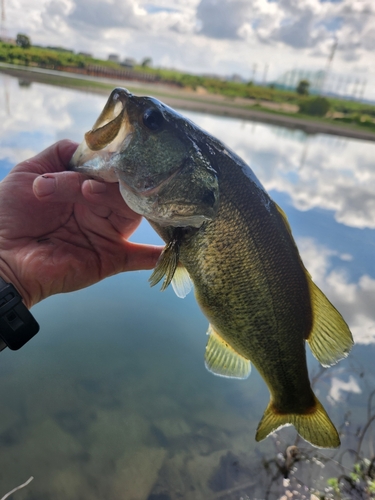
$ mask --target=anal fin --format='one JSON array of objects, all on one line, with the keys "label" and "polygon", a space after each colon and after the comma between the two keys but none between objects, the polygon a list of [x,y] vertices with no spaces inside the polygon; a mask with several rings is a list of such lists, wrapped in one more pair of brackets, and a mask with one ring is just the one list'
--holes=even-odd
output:
[{"label": "anal fin", "polygon": [[251,367],[250,361],[245,358],[238,353],[209,325],[208,333],[209,337],[205,353],[205,364],[207,369],[217,375],[225,377],[234,378],[245,379],[250,375]]}]

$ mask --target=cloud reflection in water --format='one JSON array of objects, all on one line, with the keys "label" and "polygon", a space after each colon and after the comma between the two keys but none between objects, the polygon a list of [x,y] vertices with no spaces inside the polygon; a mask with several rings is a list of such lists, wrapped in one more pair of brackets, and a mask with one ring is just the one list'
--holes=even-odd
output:
[{"label": "cloud reflection in water", "polygon": [[[184,113],[221,140],[247,161],[266,188],[287,213],[303,259],[313,278],[343,315],[352,328],[357,345],[349,358],[325,373],[317,384],[317,392],[331,403],[329,410],[339,424],[352,402],[360,425],[364,425],[363,408],[374,381],[373,354],[375,339],[375,230],[375,172],[371,164],[375,156],[375,144],[322,136],[308,138],[301,132],[292,132],[276,127],[195,113]],[[76,387],[91,394],[95,387],[104,387],[86,403],[95,417],[104,421],[108,412],[118,419],[115,406],[121,399],[121,391],[130,391],[135,401],[145,413],[145,428],[155,416],[149,408],[151,400],[159,401],[161,389],[172,392],[170,399],[176,407],[180,397],[182,407],[190,404],[183,416],[193,428],[205,412],[216,411],[215,418],[225,420],[224,429],[237,416],[242,425],[227,433],[234,448],[240,443],[246,450],[255,445],[249,431],[256,424],[254,417],[250,424],[250,407],[256,414],[265,389],[256,373],[252,374],[251,384],[247,386],[209,376],[203,369],[204,331],[206,321],[200,320],[192,297],[179,302],[168,292],[164,295],[141,288],[136,308],[132,303],[129,315],[123,303],[129,281],[133,284],[132,293],[139,286],[146,287],[147,275],[134,273],[130,276],[119,276],[79,294],[53,298],[38,305],[38,316],[50,319],[49,335],[41,333],[29,349],[37,351],[40,343],[48,352],[60,339],[59,352],[66,350],[64,362],[55,366],[67,388],[60,393],[58,404],[51,398],[51,406],[57,413],[57,425],[70,428],[71,421],[75,422],[74,407],[82,411],[83,427],[94,433],[95,425],[85,417],[87,409],[81,402]],[[106,101],[105,97],[34,83],[29,87],[19,87],[17,81],[0,74],[0,177],[4,176],[12,165],[37,153],[58,139],[69,138],[79,142],[94,122]],[[93,329],[85,333],[87,311],[97,302],[103,307],[101,291],[105,289],[108,303],[104,305],[113,327],[105,323],[105,329],[113,330],[111,340],[102,347],[103,337],[95,313],[104,321],[100,311],[95,309]],[[70,336],[54,338],[53,328],[63,328],[56,319],[67,307],[71,312]],[[47,356],[40,352],[40,366],[28,357],[32,380],[34,370],[53,373]],[[134,239],[147,243],[155,241],[155,233],[143,223]],[[147,322],[142,329],[142,340],[138,337],[139,319],[145,303],[149,306],[151,331]],[[90,338],[90,346],[97,383],[93,385],[93,373],[87,346],[80,343],[85,335]],[[117,359],[112,345],[114,341],[126,352]],[[197,412],[197,400],[205,402],[209,396],[209,407]],[[167,361],[168,349],[172,350],[177,366],[170,366]],[[104,397],[104,405],[114,405],[98,413],[98,399]],[[107,349],[112,363],[103,365],[103,347]],[[143,343],[143,334],[154,342],[148,350]],[[45,418],[47,408],[27,410],[32,415],[35,410]],[[117,399],[108,401],[107,387],[111,388]],[[98,432],[90,443],[94,447],[101,443]],[[124,320],[128,321],[125,341],[121,338]],[[190,314],[185,320],[178,316],[178,308]],[[85,379],[82,387],[77,385],[77,372]],[[21,382],[11,394],[23,394]],[[260,445],[262,452],[273,443],[269,440]],[[50,392],[55,393],[55,378],[51,377]],[[163,374],[149,367],[163,365]],[[187,400],[182,394],[181,383],[186,385]],[[153,332],[155,326],[165,334],[160,343],[159,330]],[[109,296],[118,285],[116,300]],[[72,418],[63,412],[72,406]],[[140,396],[132,389],[140,386],[142,390]],[[91,472],[93,465],[89,463],[83,466]],[[114,426],[112,435],[117,436],[118,426]],[[24,364],[20,378],[29,368]],[[138,366],[138,370],[131,370],[131,362]],[[119,377],[113,370],[118,362]],[[117,329],[121,332],[117,338],[113,333]],[[155,310],[162,319],[158,324]],[[69,403],[71,398],[77,398],[77,403]],[[165,411],[165,404],[160,404],[160,411]],[[98,458],[98,471],[103,466]],[[72,331],[80,329],[79,337]],[[15,371],[13,359],[9,366]],[[189,346],[189,357],[184,354]],[[366,378],[360,376],[365,369]],[[210,426],[213,417],[209,412]],[[122,400],[128,401],[128,393]]]}]

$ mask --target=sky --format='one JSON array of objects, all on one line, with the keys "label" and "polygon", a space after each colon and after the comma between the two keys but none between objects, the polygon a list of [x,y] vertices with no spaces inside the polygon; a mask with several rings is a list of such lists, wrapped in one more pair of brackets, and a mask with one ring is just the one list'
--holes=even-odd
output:
[{"label": "sky", "polygon": [[154,66],[180,69],[195,73],[226,75],[238,74],[246,79],[269,82],[281,78],[284,73],[293,69],[317,71],[327,67],[333,47],[337,45],[330,68],[331,77],[348,79],[340,88],[343,93],[362,92],[364,98],[375,99],[375,2],[368,0],[151,0],[143,1],[127,0],[5,0],[5,26],[8,37],[21,32],[27,34],[34,44],[63,46],[77,51],[83,51],[106,59],[110,53],[117,53],[121,58],[130,57],[138,61],[151,56]]}]

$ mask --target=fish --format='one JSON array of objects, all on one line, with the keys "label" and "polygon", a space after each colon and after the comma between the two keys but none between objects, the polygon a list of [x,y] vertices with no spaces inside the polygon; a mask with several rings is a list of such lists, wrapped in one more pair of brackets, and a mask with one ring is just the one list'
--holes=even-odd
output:
[{"label": "fish", "polygon": [[162,281],[162,291],[171,284],[178,297],[185,297],[193,287],[198,304],[209,322],[205,361],[207,369],[219,376],[246,379],[254,364],[270,391],[270,400],[256,431],[255,441],[260,441],[284,426],[293,425],[304,440],[319,448],[337,448],[340,444],[339,433],[311,388],[306,359],[306,341],[314,355],[324,367],[331,366],[347,356],[353,344],[351,332],[342,316],[312,280],[301,259],[286,216],[282,210],[270,197],[248,165],[220,141],[174,110],[153,97],[137,96],[122,88],[116,88],[112,92],[101,114],[72,157],[70,169],[109,182],[118,182],[122,198],[132,210],[145,217],[165,242],[165,247],[150,278],[152,287]]}]

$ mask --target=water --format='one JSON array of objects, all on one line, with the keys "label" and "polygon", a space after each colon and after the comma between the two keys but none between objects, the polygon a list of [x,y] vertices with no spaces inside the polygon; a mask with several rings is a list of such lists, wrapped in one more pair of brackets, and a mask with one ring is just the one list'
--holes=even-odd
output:
[{"label": "water", "polygon": [[[315,281],[343,314],[355,335],[356,345],[348,359],[324,372],[308,352],[309,371],[314,380],[314,389],[342,434],[342,447],[336,452],[316,450],[301,440],[297,440],[302,455],[286,480],[283,453],[296,439],[294,428],[286,428],[259,444],[254,441],[255,430],[269,399],[267,388],[255,370],[246,382],[218,378],[207,372],[203,362],[207,324],[191,293],[185,300],[178,299],[170,289],[163,293],[148,287],[149,271],[117,275],[83,291],[51,297],[32,309],[41,326],[41,332],[19,352],[4,351],[0,356],[0,496],[33,475],[35,481],[16,494],[18,499],[116,499],[132,500],[276,498],[310,498],[311,490],[328,487],[325,479],[349,472],[356,457],[348,450],[360,447],[360,456],[374,456],[374,434],[371,424],[364,435],[365,427],[375,410],[369,399],[375,385],[374,350],[375,334],[375,168],[375,144],[320,135],[308,138],[303,132],[196,113],[184,113],[227,144],[249,163],[260,180],[287,214],[303,258]],[[0,74],[0,179],[15,165],[63,137],[79,141],[97,118],[107,98],[41,84],[22,85],[15,79]],[[134,235],[133,240],[148,243],[161,242],[145,221]]]}]

